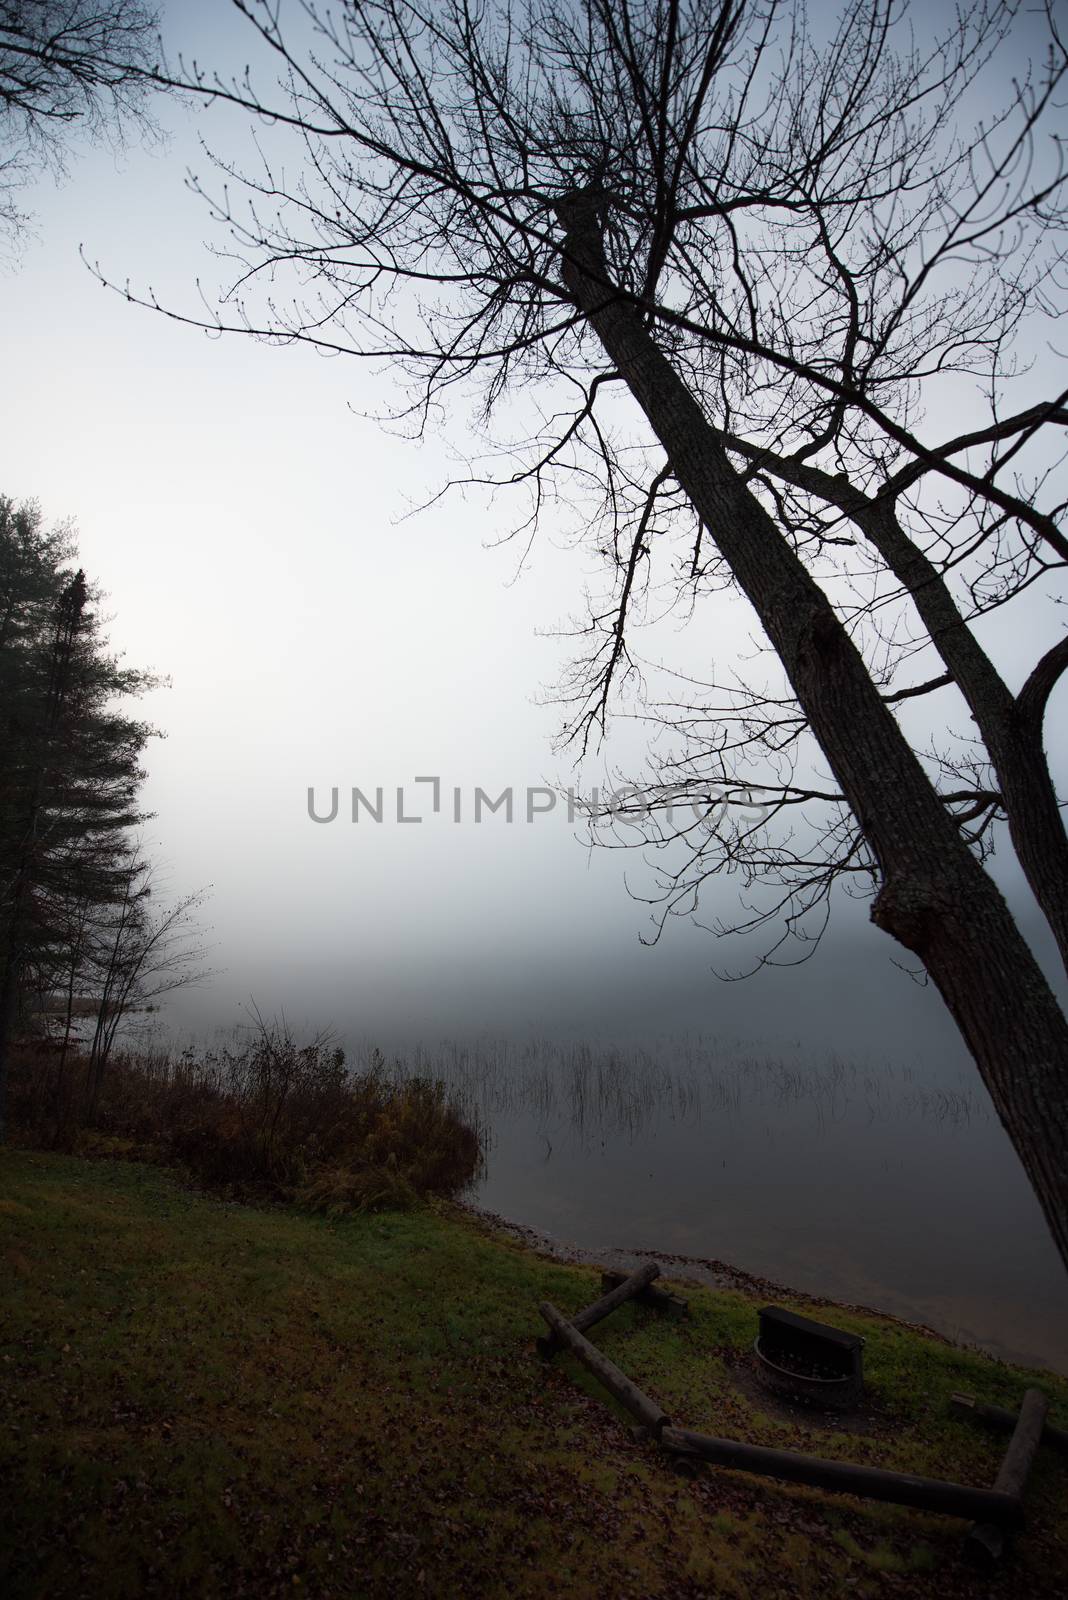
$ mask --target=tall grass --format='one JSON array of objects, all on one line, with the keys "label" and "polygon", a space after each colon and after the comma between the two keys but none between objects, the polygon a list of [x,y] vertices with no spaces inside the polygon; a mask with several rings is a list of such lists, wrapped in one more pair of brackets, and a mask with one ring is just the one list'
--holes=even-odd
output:
[{"label": "tall grass", "polygon": [[663,1123],[695,1124],[706,1118],[739,1115],[744,1107],[807,1106],[821,1128],[861,1109],[870,1121],[906,1118],[959,1126],[989,1115],[986,1105],[970,1086],[929,1087],[917,1082],[912,1068],[884,1065],[878,1069],[832,1057],[824,1061],[790,1060],[723,1045],[714,1040],[682,1038],[647,1047],[625,1048],[536,1039],[518,1043],[490,1040],[469,1044],[445,1040],[431,1051],[420,1047],[389,1065],[395,1082],[427,1076],[444,1081],[455,1104],[481,1127],[490,1128],[522,1114],[570,1129],[580,1143],[611,1139],[637,1141]]}]

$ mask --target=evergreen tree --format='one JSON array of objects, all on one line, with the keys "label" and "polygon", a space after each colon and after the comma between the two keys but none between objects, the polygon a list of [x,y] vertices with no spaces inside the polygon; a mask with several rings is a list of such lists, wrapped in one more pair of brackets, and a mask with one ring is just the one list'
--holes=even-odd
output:
[{"label": "evergreen tree", "polygon": [[0,723],[4,741],[0,788],[0,1113],[11,1041],[18,1025],[28,1023],[36,992],[38,1008],[59,981],[72,997],[80,975],[72,963],[74,930],[87,959],[93,943],[84,937],[86,925],[127,900],[131,876],[141,869],[130,831],[147,818],[138,805],[142,752],[154,729],[117,708],[114,702],[144,693],[158,681],[150,674],[122,666],[107,647],[95,593],[82,569],[71,570],[75,544],[68,530],[44,531],[38,507],[0,500]]}]

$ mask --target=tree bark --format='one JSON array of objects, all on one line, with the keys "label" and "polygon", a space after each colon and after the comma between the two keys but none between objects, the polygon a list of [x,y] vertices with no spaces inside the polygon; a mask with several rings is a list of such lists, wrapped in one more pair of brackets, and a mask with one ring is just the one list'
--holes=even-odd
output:
[{"label": "tree bark", "polygon": [[737,472],[694,396],[648,331],[637,308],[612,289],[603,255],[599,198],[577,192],[559,202],[558,215],[565,231],[563,277],[567,289],[641,407],[681,484],[761,620],[792,684],[793,690],[879,865],[881,884],[870,913],[874,922],[920,958],[956,1020],[1044,1211],[1063,1261],[1068,1267],[1068,1023],[996,885],[975,859],[884,701],[831,603]]},{"label": "tree bark", "polygon": [[1065,968],[1068,972],[1068,840],[1044,749],[1042,706],[1032,711],[1025,695],[1015,699],[964,620],[940,573],[900,526],[893,507],[870,501],[851,515],[910,594],[933,642],[969,707],[994,768],[1014,850],[1031,889],[1055,937]]}]

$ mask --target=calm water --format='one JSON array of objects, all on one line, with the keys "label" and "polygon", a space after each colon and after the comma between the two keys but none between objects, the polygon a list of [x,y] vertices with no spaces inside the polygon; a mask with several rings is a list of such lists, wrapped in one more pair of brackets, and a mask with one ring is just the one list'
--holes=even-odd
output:
[{"label": "calm water", "polygon": [[1068,1282],[1029,1187],[974,1071],[966,1069],[937,1083],[909,1069],[765,1058],[693,1041],[625,1053],[554,1045],[447,1047],[426,1057],[422,1068],[447,1078],[456,1097],[482,1120],[489,1137],[487,1168],[473,1198],[490,1210],[586,1248],[643,1248],[717,1259],[799,1289],[885,1310],[1011,1359],[1068,1370]]}]

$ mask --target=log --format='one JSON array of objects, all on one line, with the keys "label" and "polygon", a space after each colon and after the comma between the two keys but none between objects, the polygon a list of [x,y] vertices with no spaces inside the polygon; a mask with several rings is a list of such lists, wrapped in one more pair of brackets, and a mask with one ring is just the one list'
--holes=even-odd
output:
[{"label": "log", "polygon": [[539,1308],[540,1313],[558,1339],[598,1380],[608,1391],[655,1439],[659,1439],[663,1430],[670,1420],[657,1403],[644,1394],[626,1375],[598,1350],[550,1302],[543,1302]]},{"label": "log", "polygon": [[[979,1401],[965,1394],[953,1393],[950,1399],[950,1408],[961,1415],[969,1415],[1004,1431],[1014,1431],[1018,1421],[1018,1414],[1010,1409]],[[1042,1442],[1068,1451],[1068,1430],[1051,1423],[1047,1419],[1043,1426]]]},{"label": "log", "polygon": [[[578,1312],[569,1319],[572,1327],[582,1333],[600,1322],[619,1306],[640,1293],[660,1274],[660,1267],[655,1263],[649,1263],[621,1281],[616,1287],[596,1301]],[[554,1333],[538,1340],[538,1347],[543,1355],[552,1356],[561,1346],[561,1341]]]},{"label": "log", "polygon": [[[1042,1438],[1048,1401],[1043,1391],[1032,1388],[1025,1392],[1016,1424],[995,1480],[994,1491],[1012,1496],[1020,1502],[1033,1460]],[[994,1521],[981,1520],[971,1528],[965,1539],[965,1552],[975,1561],[984,1566],[995,1564],[1004,1553],[1007,1537],[1005,1528]]]},{"label": "log", "polygon": [[[636,1297],[642,1303],[648,1304],[676,1318],[682,1318],[688,1316],[689,1306],[686,1300],[653,1283],[648,1283]],[[608,1292],[626,1281],[627,1275],[620,1271],[605,1271],[602,1275],[602,1287]]]},{"label": "log", "polygon": [[686,1455],[694,1455],[731,1469],[749,1472],[832,1491],[850,1493],[968,1519],[1001,1524],[1021,1521],[1020,1501],[1016,1495],[999,1490],[982,1489],[879,1468],[817,1458],[790,1451],[711,1437],[688,1430],[667,1426],[661,1432],[661,1444],[667,1450]]}]

